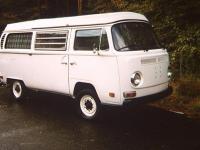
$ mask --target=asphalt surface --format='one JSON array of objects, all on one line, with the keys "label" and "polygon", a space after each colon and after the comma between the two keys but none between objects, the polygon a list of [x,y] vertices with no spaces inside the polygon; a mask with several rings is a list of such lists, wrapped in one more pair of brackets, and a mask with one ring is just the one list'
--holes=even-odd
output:
[{"label": "asphalt surface", "polygon": [[44,93],[32,93],[30,97],[25,102],[21,104],[14,102],[9,94],[8,90],[0,88],[0,150],[80,150],[200,150],[200,121],[190,119],[182,115],[160,109],[149,105],[124,107],[105,107],[100,119],[94,122],[82,120],[76,113],[75,108],[75,103],[67,97]]}]

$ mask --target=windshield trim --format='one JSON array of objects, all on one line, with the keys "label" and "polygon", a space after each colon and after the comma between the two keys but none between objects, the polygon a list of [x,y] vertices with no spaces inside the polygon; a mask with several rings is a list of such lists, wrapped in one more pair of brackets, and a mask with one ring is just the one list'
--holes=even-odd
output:
[{"label": "windshield trim", "polygon": [[[118,24],[125,23],[145,23],[151,26],[152,27],[151,23],[149,21],[141,20],[126,20],[124,21],[116,22],[116,23],[112,25],[111,29],[112,43],[115,50],[115,51],[120,52],[126,52],[130,51],[128,52],[133,51],[131,50],[127,50],[121,51],[117,49],[113,39],[114,39],[113,36],[113,35],[112,31],[114,26]],[[154,34],[157,41],[160,46],[160,48],[155,48],[147,49],[143,49],[133,50],[134,51],[147,51],[157,49],[162,49],[163,47],[159,40],[158,41],[158,37],[154,30],[152,30],[153,34]]]}]

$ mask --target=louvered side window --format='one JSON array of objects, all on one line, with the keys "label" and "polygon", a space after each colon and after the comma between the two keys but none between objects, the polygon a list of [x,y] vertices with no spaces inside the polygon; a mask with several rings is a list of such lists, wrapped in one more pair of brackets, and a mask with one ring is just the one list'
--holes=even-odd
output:
[{"label": "louvered side window", "polygon": [[68,31],[64,32],[39,32],[36,34],[35,47],[36,50],[40,50],[55,51],[65,51],[67,43],[67,41]]},{"label": "louvered side window", "polygon": [[5,48],[8,49],[31,49],[32,33],[12,33],[8,35],[6,39],[6,41]]},{"label": "louvered side window", "polygon": [[1,43],[0,44],[2,50],[3,48],[4,41],[5,37],[5,34],[4,34],[1,39]]}]

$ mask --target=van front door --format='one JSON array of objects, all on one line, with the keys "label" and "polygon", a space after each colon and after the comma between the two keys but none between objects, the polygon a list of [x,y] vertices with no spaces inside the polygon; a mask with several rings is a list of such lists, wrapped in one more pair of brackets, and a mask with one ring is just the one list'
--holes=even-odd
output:
[{"label": "van front door", "polygon": [[[98,28],[91,28],[90,29],[86,28],[77,29],[72,32],[71,47],[69,53],[69,76],[70,94],[73,94],[74,86],[79,82],[88,83],[93,85],[99,97],[101,102],[106,103],[119,103],[120,98],[119,93],[119,80],[117,62],[117,58],[110,49],[109,45],[110,41],[108,41],[111,35],[108,35],[109,29],[105,28],[106,29]],[[109,92],[115,93],[114,97],[109,97]]]}]

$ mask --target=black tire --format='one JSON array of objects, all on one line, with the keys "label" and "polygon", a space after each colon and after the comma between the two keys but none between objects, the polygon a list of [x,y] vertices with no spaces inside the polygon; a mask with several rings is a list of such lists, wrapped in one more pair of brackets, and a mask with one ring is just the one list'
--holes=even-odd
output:
[{"label": "black tire", "polygon": [[16,80],[12,82],[11,85],[11,90],[12,96],[16,101],[20,102],[24,100],[26,93],[26,88],[23,82],[21,81]]},{"label": "black tire", "polygon": [[76,98],[77,100],[77,104],[78,112],[84,119],[89,120],[93,120],[98,118],[101,108],[101,104],[99,99],[95,91],[91,89],[83,89],[85,90],[81,90],[78,94]]}]

